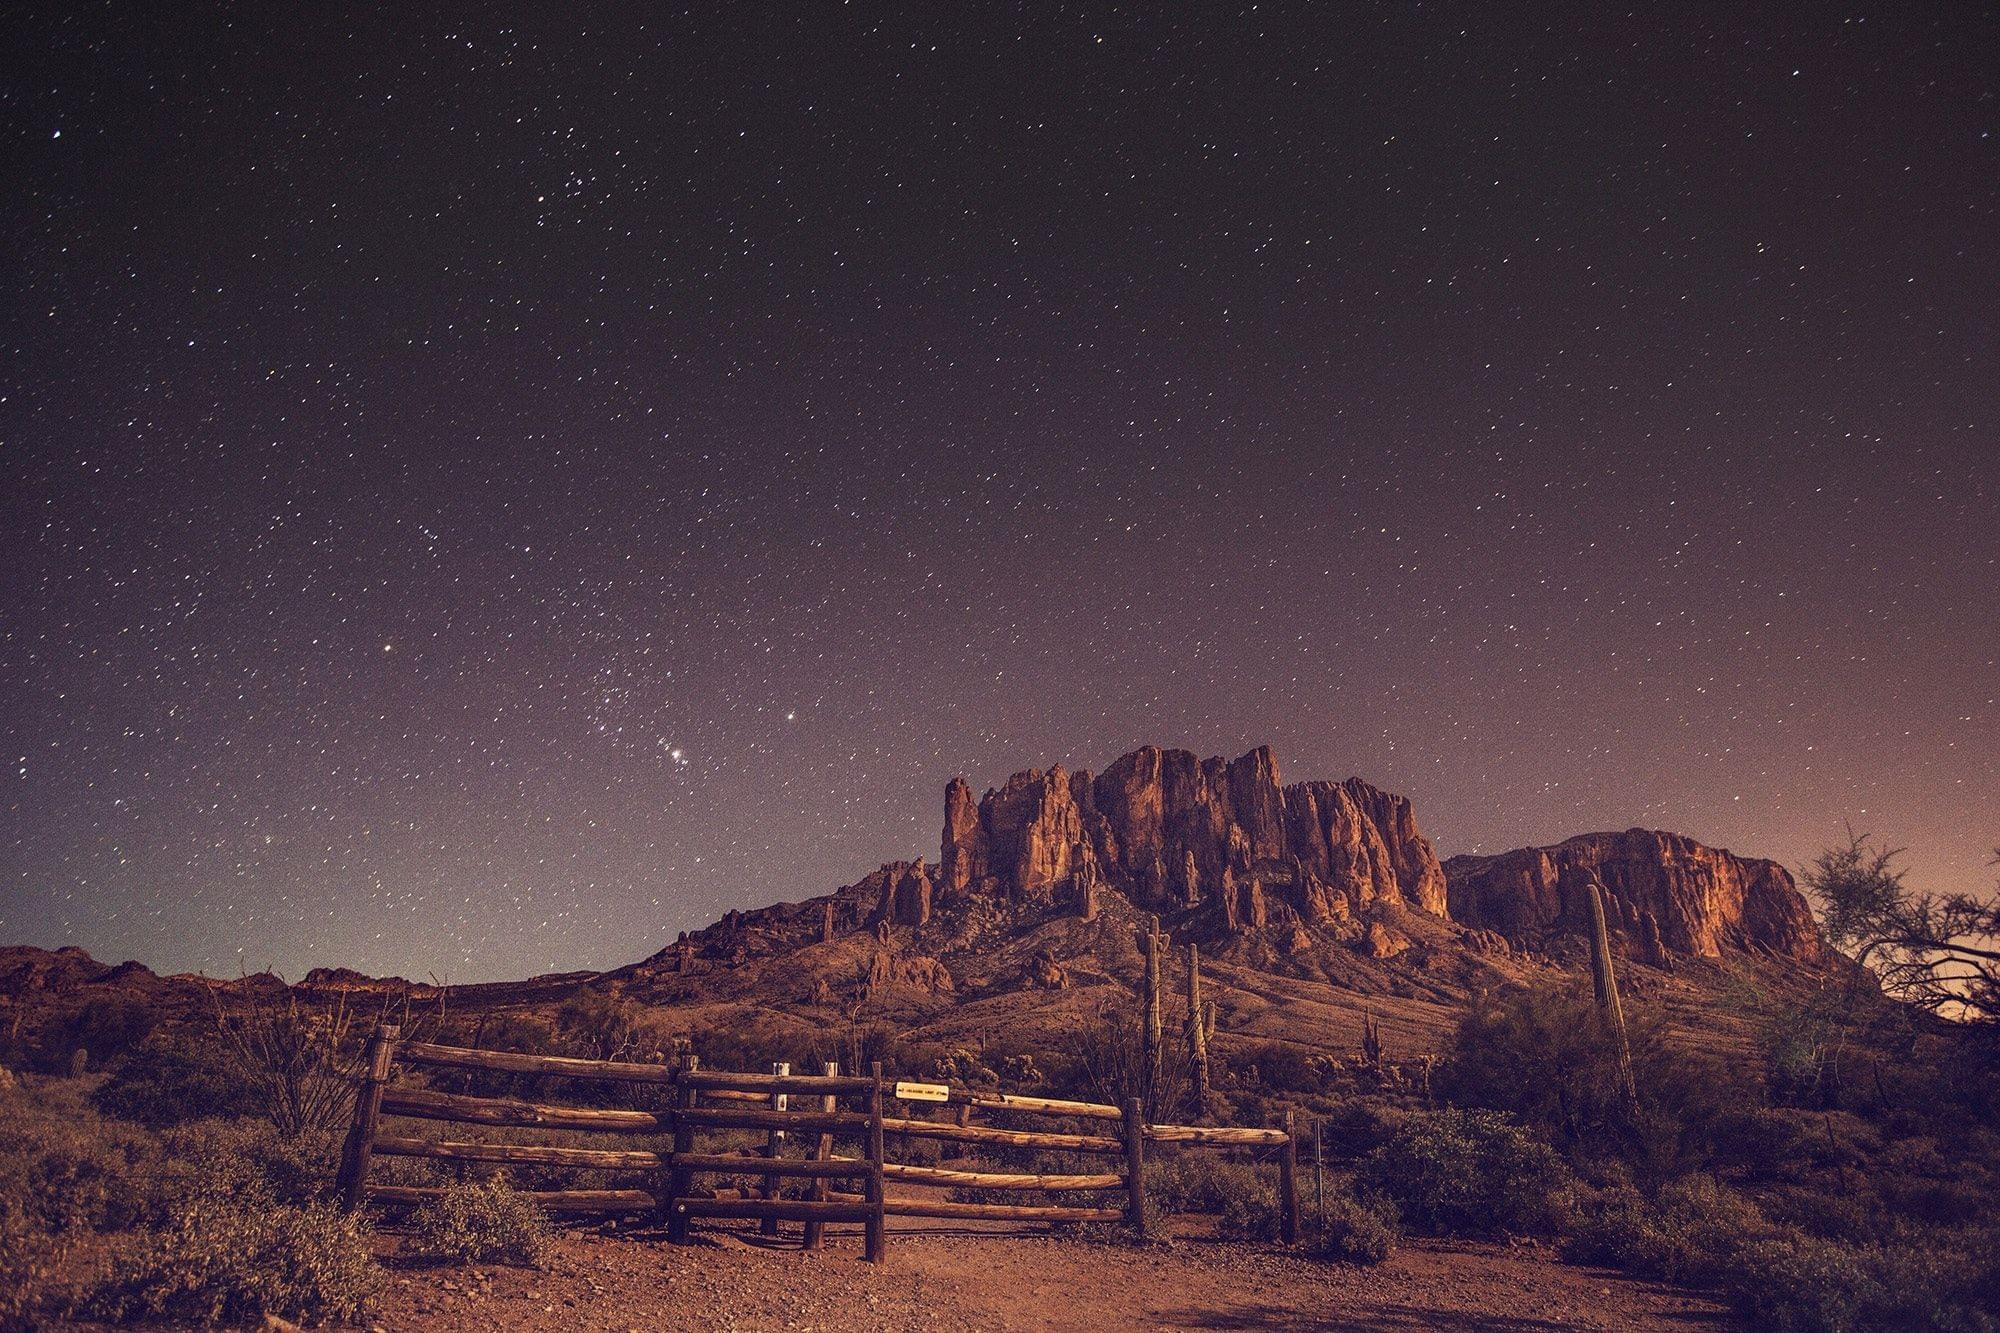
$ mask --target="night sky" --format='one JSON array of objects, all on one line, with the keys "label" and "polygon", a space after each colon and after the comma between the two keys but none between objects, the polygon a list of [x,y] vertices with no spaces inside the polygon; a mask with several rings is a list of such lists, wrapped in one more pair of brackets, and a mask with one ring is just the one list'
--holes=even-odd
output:
[{"label": "night sky", "polygon": [[1402,4],[1316,7],[755,7],[337,15],[330,6],[46,5],[5,25],[4,357],[0,357],[0,938],[210,972],[333,965],[465,981],[634,961],[725,910],[821,893],[892,857],[936,854],[944,781],[1060,762],[1095,768],[1144,741],[1231,755],[1268,741],[1288,778],[1360,776],[1410,796],[1440,852],[1494,851],[1604,827],[1658,826],[1797,866],[1852,822],[1905,845],[1922,884],[1984,889],[2000,830],[2000,23],[1988,4],[1451,9]]}]

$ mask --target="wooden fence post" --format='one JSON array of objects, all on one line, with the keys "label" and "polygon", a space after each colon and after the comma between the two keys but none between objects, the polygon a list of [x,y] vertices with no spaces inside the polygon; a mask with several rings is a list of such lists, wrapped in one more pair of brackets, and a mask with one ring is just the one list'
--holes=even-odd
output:
[{"label": "wooden fence post", "polygon": [[1313,1166],[1316,1203],[1316,1215],[1319,1225],[1323,1228],[1326,1221],[1324,1183],[1322,1130],[1323,1119],[1316,1115],[1313,1120]]},{"label": "wooden fence post", "polygon": [[[782,1156],[784,1130],[773,1128],[767,1132],[764,1155],[768,1160]],[[762,1196],[769,1202],[779,1198],[779,1177],[765,1176],[762,1182]],[[779,1220],[772,1215],[760,1220],[759,1229],[761,1235],[774,1237],[780,1234]],[[770,1097],[771,1110],[783,1112],[788,1108],[788,1095],[774,1090]],[[773,1075],[788,1076],[792,1070],[789,1062],[773,1062],[772,1069]]]},{"label": "wooden fence post", "polygon": [[[805,1222],[804,1249],[815,1250],[822,1248],[824,1222],[816,1219]],[[831,1133],[823,1132],[819,1135],[813,1156],[814,1160],[825,1161],[832,1156],[833,1138]],[[810,1199],[816,1203],[825,1203],[829,1186],[825,1177],[814,1177],[810,1187]],[[833,1094],[825,1094],[821,1101],[821,1111],[832,1114],[838,1110],[838,1097]],[[836,1061],[824,1061],[822,1072],[825,1077],[837,1077],[841,1068]]]},{"label": "wooden fence post", "polygon": [[357,1089],[354,1114],[343,1152],[339,1192],[347,1210],[357,1209],[365,1199],[365,1188],[374,1139],[378,1130],[383,1089],[391,1070],[395,1045],[400,1033],[399,1025],[379,1023],[370,1039],[362,1082]]},{"label": "wooden fence post", "polygon": [[1287,1245],[1297,1244],[1300,1227],[1300,1211],[1296,1180],[1296,1112],[1289,1107],[1284,1111],[1283,1127],[1286,1137],[1281,1147],[1280,1166],[1281,1207],[1280,1224],[1282,1242]]},{"label": "wooden fence post", "polygon": [[1127,1220],[1137,1236],[1143,1239],[1147,1234],[1148,1227],[1144,1186],[1144,1116],[1142,1102],[1136,1097],[1128,1097],[1123,1104],[1123,1131],[1126,1167],[1127,1202]]},{"label": "wooden fence post", "polygon": [[[681,1164],[681,1160],[693,1151],[693,1126],[686,1116],[678,1113],[693,1109],[696,1101],[696,1091],[685,1079],[677,1080],[673,1138],[673,1166],[669,1173],[667,1206],[669,1210],[668,1227],[669,1241],[684,1244],[689,1237],[689,1219],[680,1202],[687,1196],[692,1174]],[[680,1065],[682,1073],[691,1073],[699,1068],[699,1058],[693,1052],[685,1052]]]},{"label": "wooden fence post", "polygon": [[870,1208],[865,1224],[865,1260],[877,1264],[884,1262],[885,1222],[882,1063],[874,1060],[871,1064],[872,1087],[867,1095],[868,1130],[867,1135],[867,1155],[869,1166],[866,1181],[866,1200]]}]

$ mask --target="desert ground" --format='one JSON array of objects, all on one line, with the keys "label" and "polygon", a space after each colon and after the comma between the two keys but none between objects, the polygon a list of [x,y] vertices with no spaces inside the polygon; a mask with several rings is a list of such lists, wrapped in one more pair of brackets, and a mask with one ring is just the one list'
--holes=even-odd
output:
[{"label": "desert ground", "polygon": [[541,1270],[488,1265],[433,1271],[397,1259],[394,1234],[379,1237],[394,1276],[372,1322],[384,1330],[470,1330],[847,1329],[917,1330],[1088,1329],[1094,1333],[1160,1329],[1633,1329],[1729,1327],[1724,1307],[1698,1293],[1561,1262],[1544,1246],[1412,1240],[1375,1269],[1323,1263],[1264,1246],[1213,1240],[1192,1227],[1150,1244],[1074,1239],[1026,1230],[912,1222],[892,1229],[886,1264],[862,1263],[858,1235],[831,1228],[826,1250],[804,1253],[793,1236],[773,1242],[748,1229],[708,1228],[683,1247],[645,1230],[568,1232]]}]

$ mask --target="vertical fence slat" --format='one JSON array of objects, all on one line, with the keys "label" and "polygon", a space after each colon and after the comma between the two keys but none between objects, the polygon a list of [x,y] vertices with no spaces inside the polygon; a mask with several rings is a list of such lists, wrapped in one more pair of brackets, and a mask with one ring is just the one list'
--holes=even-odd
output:
[{"label": "vertical fence slat", "polygon": [[872,1087],[868,1094],[867,1110],[869,1122],[867,1138],[867,1154],[869,1169],[866,1179],[866,1201],[871,1206],[865,1226],[865,1259],[871,1263],[883,1263],[885,1256],[885,1206],[883,1167],[884,1155],[882,1065],[879,1060],[871,1063]]},{"label": "vertical fence slat", "polygon": [[1281,1241],[1288,1245],[1297,1243],[1300,1229],[1300,1209],[1296,1178],[1297,1153],[1296,1148],[1296,1112],[1288,1107],[1283,1114],[1283,1127],[1286,1136],[1280,1150],[1281,1223]]},{"label": "vertical fence slat", "polygon": [[[687,1197],[692,1174],[677,1163],[679,1158],[693,1151],[693,1127],[685,1116],[676,1114],[674,1123],[673,1150],[677,1162],[669,1173],[668,1202],[668,1239],[676,1244],[688,1241],[689,1221],[680,1201]],[[694,1108],[697,1092],[686,1080],[680,1080],[676,1088],[675,1106],[679,1112]],[[692,1072],[700,1067],[698,1056],[689,1051],[683,1055],[680,1068],[684,1072]]]},{"label": "vertical fence slat", "polygon": [[383,1090],[392,1066],[395,1045],[401,1031],[395,1024],[378,1024],[370,1040],[366,1057],[367,1066],[357,1091],[354,1115],[343,1153],[340,1182],[340,1193],[345,1207],[351,1210],[359,1207],[363,1200],[374,1140],[378,1131]]},{"label": "vertical fence slat", "polygon": [[1125,1099],[1123,1110],[1123,1130],[1127,1184],[1126,1218],[1138,1237],[1145,1238],[1148,1230],[1144,1184],[1144,1119],[1142,1103],[1137,1097]]},{"label": "vertical fence slat", "polygon": [[[823,1242],[824,1222],[814,1219],[805,1223],[804,1247],[809,1250],[820,1249]],[[832,1156],[833,1136],[823,1131],[818,1137],[813,1154],[814,1160],[825,1161]],[[810,1197],[813,1202],[825,1202],[828,1190],[827,1178],[817,1177],[811,1181]],[[821,1100],[821,1110],[830,1114],[838,1110],[838,1098],[833,1094],[825,1094]],[[837,1077],[841,1068],[836,1061],[825,1061],[821,1072],[828,1077]]]},{"label": "vertical fence slat", "polygon": [[[774,1159],[782,1155],[784,1130],[774,1128],[767,1132],[763,1156]],[[780,1186],[778,1177],[766,1175],[763,1179],[762,1197],[767,1201],[776,1201],[779,1197]],[[761,1235],[774,1238],[780,1234],[779,1220],[774,1216],[760,1218],[759,1229]],[[770,1094],[771,1110],[782,1112],[788,1109],[788,1094],[775,1091]],[[771,1067],[773,1075],[784,1076],[791,1074],[790,1062],[774,1062]]]}]

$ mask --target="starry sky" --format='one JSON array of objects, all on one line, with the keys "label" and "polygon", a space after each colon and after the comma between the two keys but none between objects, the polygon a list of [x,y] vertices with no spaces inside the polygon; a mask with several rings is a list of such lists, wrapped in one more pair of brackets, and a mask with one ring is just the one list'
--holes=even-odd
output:
[{"label": "starry sky", "polygon": [[937,853],[942,784],[1058,762],[1093,768],[1146,741],[1229,755],[1270,742],[1288,779],[1357,775],[1409,795],[1441,852],[1488,851],[1643,823],[1799,866],[1848,822],[1901,844],[1927,886],[1988,888],[2000,807],[2000,18],[1986,5],[1532,6],[537,6],[518,9],[43,4],[6,25],[0,451],[0,939],[218,973],[331,965],[466,981],[632,962],[727,909],[822,893],[888,858]]}]

